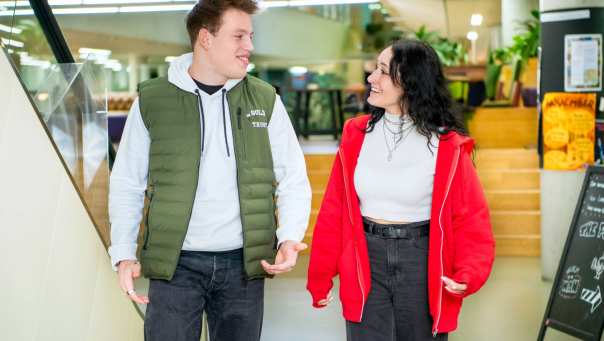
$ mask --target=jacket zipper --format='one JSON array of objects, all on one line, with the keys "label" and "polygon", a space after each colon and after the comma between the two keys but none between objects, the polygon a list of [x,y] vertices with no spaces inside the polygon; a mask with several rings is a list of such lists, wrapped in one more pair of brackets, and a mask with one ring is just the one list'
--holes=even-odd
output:
[{"label": "jacket zipper", "polygon": [[[360,267],[360,258],[358,252],[356,237],[353,230],[354,251],[355,249],[356,266],[358,279],[358,283],[361,290],[362,296],[362,306],[359,321],[361,321],[363,314],[365,302],[365,290],[362,279],[362,270]],[[342,149],[339,149],[340,159],[342,167],[344,179],[344,184],[347,202],[348,213],[351,224],[354,228],[354,223],[353,216],[351,211],[350,194],[348,186],[348,176],[346,167],[344,161],[344,155]]]},{"label": "jacket zipper", "polygon": [[230,157],[229,145],[228,143],[226,127],[226,123],[225,104],[225,99],[226,89],[223,88],[222,93],[222,107],[223,125],[224,137],[227,155],[227,157]]},{"label": "jacket zipper", "polygon": [[148,196],[149,199],[148,204],[147,210],[145,214],[145,227],[144,242],[142,248],[144,250],[146,250],[148,245],[150,231],[149,226],[149,214],[151,210],[151,206],[153,201],[153,195],[154,189]]},{"label": "jacket zipper", "polygon": [[[194,92],[196,92],[198,97],[198,105],[199,115],[201,115],[201,119],[200,123],[202,131],[201,142],[201,151],[196,165],[198,174],[195,178],[195,182],[192,200],[191,203],[191,208],[188,213],[187,226],[187,231],[191,219],[195,201],[198,186],[199,178],[199,173],[201,158],[203,154],[204,146],[205,124],[204,114],[202,105],[201,100],[201,95],[198,89]],[[181,248],[186,238],[186,232],[180,242]]]},{"label": "jacket zipper", "polygon": [[[443,262],[443,253],[444,235],[444,231],[441,220],[444,207],[447,198],[449,193],[453,178],[455,175],[460,155],[460,148],[462,147],[457,147],[454,158],[454,162],[452,166],[452,170],[449,175],[446,192],[445,193],[439,214],[439,219],[438,223],[441,231],[440,252],[440,273],[439,280],[441,280],[444,275]],[[435,324],[433,332],[433,338],[438,334],[438,324],[439,326],[442,310],[442,296],[443,288],[442,290],[442,283],[439,292],[439,301],[437,318]]]}]

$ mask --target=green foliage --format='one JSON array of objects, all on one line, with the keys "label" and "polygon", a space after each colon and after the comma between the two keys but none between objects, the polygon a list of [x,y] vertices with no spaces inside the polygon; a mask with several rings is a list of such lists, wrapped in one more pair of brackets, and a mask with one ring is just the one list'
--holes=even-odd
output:
[{"label": "green foliage", "polygon": [[445,66],[455,66],[461,64],[466,63],[468,59],[468,55],[467,51],[461,43],[450,40],[448,38],[440,36],[438,32],[434,31],[428,31],[425,25],[422,25],[417,31],[410,34],[411,37],[427,43],[434,48],[441,62]]},{"label": "green foliage", "polygon": [[39,56],[43,56],[52,58],[52,52],[51,52],[41,27],[36,20],[28,19],[22,19],[17,22],[15,26],[23,30],[18,39],[25,43],[25,49],[30,55]]},{"label": "green foliage", "polygon": [[523,22],[523,25],[526,31],[513,37],[513,44],[509,47],[497,49],[489,52],[488,65],[497,64],[513,64],[513,80],[517,81],[520,77],[525,66],[529,58],[536,57],[538,53],[539,42],[540,38],[540,31],[539,10],[532,10],[531,13],[532,18]]}]

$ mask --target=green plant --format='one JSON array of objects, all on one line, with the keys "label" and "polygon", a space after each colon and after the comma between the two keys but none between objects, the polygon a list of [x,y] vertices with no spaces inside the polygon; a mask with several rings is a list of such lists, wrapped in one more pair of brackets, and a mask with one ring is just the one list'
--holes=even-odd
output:
[{"label": "green plant", "polygon": [[532,10],[531,13],[532,18],[523,22],[523,25],[526,31],[513,37],[513,43],[510,47],[500,48],[489,51],[488,56],[485,80],[486,94],[488,99],[494,99],[501,71],[503,65],[512,65],[512,80],[517,82],[520,78],[529,59],[537,56],[540,36],[539,10]]},{"label": "green plant", "polygon": [[518,81],[529,58],[537,56],[540,36],[540,31],[539,10],[532,10],[531,13],[532,18],[523,22],[526,32],[513,36],[514,43],[509,48],[509,53],[512,57],[513,61],[513,80]]},{"label": "green plant", "polygon": [[43,56],[50,59],[53,55],[48,44],[45,36],[41,27],[36,20],[28,19],[22,19],[17,22],[16,27],[21,29],[22,31],[19,38],[25,45],[24,50],[31,55],[38,56]]},{"label": "green plant", "polygon": [[493,100],[496,96],[496,92],[499,81],[499,79],[503,65],[508,64],[512,61],[512,56],[509,49],[503,48],[499,48],[488,52],[488,56],[486,68],[485,82],[486,98]]},{"label": "green plant", "polygon": [[452,41],[447,38],[440,36],[438,32],[434,31],[428,31],[425,25],[423,25],[415,32],[411,33],[411,37],[427,43],[433,47],[439,57],[440,61],[445,66],[455,66],[467,62],[468,56],[467,51],[461,43]]},{"label": "green plant", "polygon": [[512,59],[512,55],[509,49],[503,48],[497,48],[499,49],[491,50],[489,51],[488,56],[487,64],[493,64],[502,65],[510,63]]},{"label": "green plant", "polygon": [[387,46],[392,42],[396,40],[401,37],[401,32],[396,30],[391,23],[385,22],[375,22],[373,21],[365,26],[365,35],[363,41],[363,50],[367,52],[379,52]]}]

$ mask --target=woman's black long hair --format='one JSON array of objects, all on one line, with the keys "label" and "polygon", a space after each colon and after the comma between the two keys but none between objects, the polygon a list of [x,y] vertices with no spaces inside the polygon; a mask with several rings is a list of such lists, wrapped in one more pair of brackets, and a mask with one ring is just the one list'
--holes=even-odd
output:
[{"label": "woman's black long hair", "polygon": [[[445,80],[439,58],[433,48],[426,43],[417,40],[403,39],[392,43],[392,58],[390,62],[390,76],[394,84],[402,88],[403,94],[399,100],[401,112],[407,112],[413,121],[419,133],[427,138],[429,145],[432,133],[443,134],[452,131],[462,134],[467,135],[461,115],[452,99]],[[372,132],[375,125],[383,116],[385,111],[383,108],[371,107],[371,115],[366,132]]]}]

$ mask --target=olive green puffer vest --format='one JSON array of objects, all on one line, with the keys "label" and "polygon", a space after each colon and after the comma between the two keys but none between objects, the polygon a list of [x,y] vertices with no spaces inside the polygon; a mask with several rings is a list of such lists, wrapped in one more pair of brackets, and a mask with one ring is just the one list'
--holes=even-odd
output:
[{"label": "olive green puffer vest", "polygon": [[[139,104],[142,117],[151,137],[147,196],[149,201],[144,241],[140,256],[144,277],[170,280],[173,276],[187,231],[197,190],[201,155],[201,129],[197,95],[180,89],[163,77],[143,82],[139,87]],[[237,169],[241,221],[243,226],[244,266],[248,279],[268,277],[260,265],[260,260],[274,261],[276,249],[275,180],[271,151],[267,129],[276,97],[274,88],[261,80],[248,76],[227,92]]]}]

